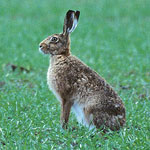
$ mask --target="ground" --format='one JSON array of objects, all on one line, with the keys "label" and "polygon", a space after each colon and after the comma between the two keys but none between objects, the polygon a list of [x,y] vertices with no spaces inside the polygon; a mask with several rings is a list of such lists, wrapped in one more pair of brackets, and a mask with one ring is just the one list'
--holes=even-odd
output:
[{"label": "ground", "polygon": [[[86,149],[123,150],[129,149],[148,150],[150,145],[150,17],[149,0],[136,0],[132,1],[128,0],[124,1],[118,0],[96,0],[92,1],[88,0],[64,1],[46,0],[42,1],[38,0],[29,0],[23,1],[15,0],[11,1],[7,0],[1,1],[0,2],[0,149],[79,149]],[[41,55],[38,51],[38,46],[41,41],[49,35],[62,32],[63,19],[68,9],[80,10],[81,14],[78,26],[71,36],[71,52],[78,57],[96,71],[110,83],[122,98],[126,108],[126,117],[127,119],[126,126],[118,132],[110,132],[103,134],[100,132],[90,131],[86,128],[76,122],[75,116],[71,114],[68,130],[63,130],[60,125],[59,121],[60,111],[60,104],[49,90],[46,81],[46,75],[50,57]],[[72,127],[77,127],[72,131]]]}]

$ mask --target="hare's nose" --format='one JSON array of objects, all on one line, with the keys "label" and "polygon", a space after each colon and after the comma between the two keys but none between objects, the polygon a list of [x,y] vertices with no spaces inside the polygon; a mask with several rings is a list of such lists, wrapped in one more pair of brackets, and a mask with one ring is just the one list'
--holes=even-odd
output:
[{"label": "hare's nose", "polygon": [[39,45],[40,48],[42,48],[42,45]]}]

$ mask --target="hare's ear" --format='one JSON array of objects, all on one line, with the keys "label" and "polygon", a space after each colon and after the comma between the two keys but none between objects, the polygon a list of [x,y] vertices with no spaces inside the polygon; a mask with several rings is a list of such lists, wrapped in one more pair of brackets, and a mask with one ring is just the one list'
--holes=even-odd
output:
[{"label": "hare's ear", "polygon": [[64,35],[67,34],[68,34],[74,31],[77,26],[78,21],[80,13],[80,11],[76,11],[70,10],[66,13],[65,21],[64,19],[63,33]]}]

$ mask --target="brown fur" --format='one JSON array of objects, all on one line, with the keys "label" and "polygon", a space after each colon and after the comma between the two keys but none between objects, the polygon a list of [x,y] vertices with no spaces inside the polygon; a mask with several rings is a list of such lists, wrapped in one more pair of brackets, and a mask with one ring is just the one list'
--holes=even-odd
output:
[{"label": "brown fur", "polygon": [[[40,43],[40,48],[44,54],[50,54],[50,64],[47,75],[47,82],[49,87],[60,101],[61,103],[61,118],[62,128],[66,128],[69,118],[71,107],[73,107],[78,110],[78,106],[83,111],[85,122],[85,124],[89,126],[93,125],[97,128],[109,128],[112,130],[119,130],[121,126],[125,125],[125,108],[120,98],[117,94],[107,82],[94,71],[77,58],[71,55],[70,50],[70,41],[69,34],[70,36],[69,30],[71,27],[71,21],[73,27],[74,20],[79,18],[79,10],[77,14],[75,11],[68,11],[65,20],[62,34],[55,34],[50,36]],[[60,40],[54,41],[52,40],[53,37],[56,37]],[[66,25],[69,20],[69,26]],[[77,115],[81,115],[78,112]],[[70,22],[69,17],[71,20]],[[81,116],[76,116],[79,117]]]}]

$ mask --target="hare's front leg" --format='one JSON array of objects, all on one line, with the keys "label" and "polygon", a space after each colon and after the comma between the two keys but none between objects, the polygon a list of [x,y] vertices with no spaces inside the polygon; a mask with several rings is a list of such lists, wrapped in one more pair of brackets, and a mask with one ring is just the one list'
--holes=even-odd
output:
[{"label": "hare's front leg", "polygon": [[62,100],[61,107],[61,115],[60,119],[62,126],[62,128],[67,129],[67,125],[69,118],[71,108],[72,104],[71,102],[64,100]]}]

